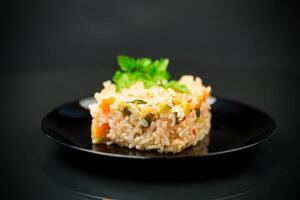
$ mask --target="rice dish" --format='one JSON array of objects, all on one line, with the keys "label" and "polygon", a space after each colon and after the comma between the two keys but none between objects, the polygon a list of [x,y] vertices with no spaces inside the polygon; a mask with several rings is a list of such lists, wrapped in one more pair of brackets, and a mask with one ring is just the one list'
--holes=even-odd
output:
[{"label": "rice dish", "polygon": [[[166,67],[157,68],[155,74],[147,78],[141,78],[141,74],[134,78],[135,73],[147,74],[149,69],[156,61],[150,61],[146,67],[142,68],[137,64],[128,71],[122,70],[122,60],[118,56],[118,62],[121,67],[121,70],[116,73],[112,81],[108,80],[103,83],[104,88],[99,92],[95,93],[95,98],[97,102],[89,106],[92,118],[91,131],[92,144],[104,144],[109,145],[114,144],[129,148],[134,148],[140,150],[155,150],[161,153],[178,153],[191,146],[196,145],[207,137],[209,133],[211,125],[211,120],[210,105],[206,102],[211,93],[211,88],[203,85],[201,78],[190,75],[183,75],[178,81],[170,80],[168,73],[160,78],[155,78],[157,75],[161,76],[162,72],[166,71]],[[153,84],[146,81],[154,79]],[[124,86],[124,80],[128,81]],[[136,64],[139,60],[134,60]],[[155,66],[161,66],[160,63]],[[126,80],[124,74],[128,77]]]}]

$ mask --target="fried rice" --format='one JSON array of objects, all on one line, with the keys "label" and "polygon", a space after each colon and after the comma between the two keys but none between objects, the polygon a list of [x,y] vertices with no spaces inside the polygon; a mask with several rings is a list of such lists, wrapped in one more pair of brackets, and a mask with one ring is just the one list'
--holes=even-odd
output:
[{"label": "fried rice", "polygon": [[145,89],[143,82],[136,82],[129,87],[117,92],[116,85],[109,81],[103,83],[104,87],[100,92],[95,94],[95,98],[97,102],[89,106],[92,117],[91,136],[93,144],[104,144],[108,145],[115,144],[140,150],[155,150],[161,153],[177,153],[193,145],[196,145],[203,140],[209,133],[211,125],[211,119],[210,106],[207,102],[207,98],[210,96],[211,88],[203,85],[201,78],[188,75],[184,75],[179,79],[179,83],[186,85],[190,92],[188,93],[180,93],[170,88],[165,88],[156,86]]}]

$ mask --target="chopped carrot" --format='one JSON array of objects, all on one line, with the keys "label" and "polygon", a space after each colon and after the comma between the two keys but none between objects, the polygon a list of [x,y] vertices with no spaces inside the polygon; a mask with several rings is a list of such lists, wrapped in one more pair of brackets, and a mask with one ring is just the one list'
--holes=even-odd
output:
[{"label": "chopped carrot", "polygon": [[210,96],[211,92],[210,88],[208,89],[206,89],[204,93],[204,100],[205,100]]},{"label": "chopped carrot", "polygon": [[100,137],[104,138],[108,132],[110,128],[108,124],[106,123],[102,124],[99,128],[98,126],[96,129],[95,135],[98,137]]},{"label": "chopped carrot", "polygon": [[106,114],[110,113],[110,105],[114,103],[115,99],[114,97],[109,97],[111,98],[103,99],[100,106],[104,114]]}]

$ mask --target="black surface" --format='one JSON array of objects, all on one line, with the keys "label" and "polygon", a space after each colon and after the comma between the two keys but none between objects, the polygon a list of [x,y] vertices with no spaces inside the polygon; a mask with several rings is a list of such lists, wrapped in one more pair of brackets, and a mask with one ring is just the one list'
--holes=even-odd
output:
[{"label": "black surface", "polygon": [[[1,115],[0,148],[1,199],[93,199],[80,193],[124,199],[164,199],[168,198],[211,199],[299,199],[300,168],[299,131],[299,87],[300,83],[299,56],[299,10],[295,1],[273,0],[234,0],[222,1],[214,0],[192,1],[140,1],[56,0],[52,1],[38,0],[1,1],[0,89],[1,93],[0,111]],[[121,52],[134,56],[167,57],[171,59],[170,70],[173,77],[177,78],[184,73],[201,75],[205,83],[212,86],[213,94],[243,102],[263,110],[274,118],[278,127],[273,137],[253,151],[208,162],[195,161],[186,163],[147,163],[117,162],[105,159],[92,158],[66,151],[49,141],[42,133],[40,126],[43,116],[56,106],[80,97],[89,95],[100,89],[103,81],[111,77],[115,69],[115,56]],[[169,171],[164,174],[161,169]]]},{"label": "black surface", "polygon": [[177,154],[161,154],[156,151],[140,151],[114,145],[109,146],[100,144],[98,145],[92,145],[90,136],[91,132],[90,128],[92,119],[88,110],[80,105],[78,100],[60,106],[49,113],[43,120],[42,125],[42,129],[49,138],[62,145],[71,149],[101,156],[105,156],[117,158],[138,159],[167,159],[192,158],[208,156],[223,156],[223,154],[230,153],[253,147],[268,139],[272,134],[276,127],[275,122],[266,114],[252,107],[228,100],[217,98],[212,107],[212,120],[211,122],[212,126],[209,137],[205,139],[197,145],[189,148]]}]

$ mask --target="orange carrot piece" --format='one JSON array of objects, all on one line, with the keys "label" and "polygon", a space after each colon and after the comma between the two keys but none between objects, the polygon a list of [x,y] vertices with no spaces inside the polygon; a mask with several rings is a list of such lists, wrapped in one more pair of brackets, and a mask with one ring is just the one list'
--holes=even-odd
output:
[{"label": "orange carrot piece", "polygon": [[99,127],[97,127],[96,132],[96,136],[101,137],[103,137],[104,138],[108,132],[110,128],[108,124],[106,123],[103,124]]},{"label": "orange carrot piece", "polygon": [[102,110],[104,114],[109,114],[110,112],[110,105],[114,103],[115,99],[114,97],[109,97],[111,98],[104,99],[102,100],[101,105],[100,104]]}]

